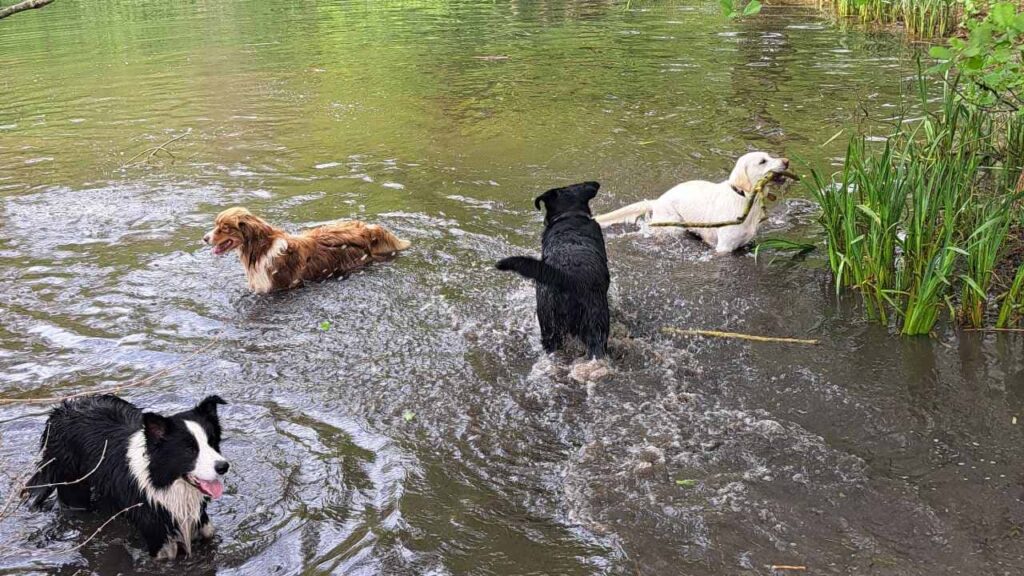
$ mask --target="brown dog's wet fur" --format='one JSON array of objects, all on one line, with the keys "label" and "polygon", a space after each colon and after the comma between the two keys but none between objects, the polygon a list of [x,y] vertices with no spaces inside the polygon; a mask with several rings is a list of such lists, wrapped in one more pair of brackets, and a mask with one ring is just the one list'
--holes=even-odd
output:
[{"label": "brown dog's wet fur", "polygon": [[223,211],[217,216],[214,229],[204,237],[204,241],[212,246],[215,254],[221,255],[237,249],[246,274],[250,290],[256,293],[265,293],[297,287],[307,281],[319,281],[346,275],[372,262],[384,260],[409,247],[410,243],[401,239],[382,227],[358,221],[339,221],[293,235],[274,227],[242,207],[234,207]]}]

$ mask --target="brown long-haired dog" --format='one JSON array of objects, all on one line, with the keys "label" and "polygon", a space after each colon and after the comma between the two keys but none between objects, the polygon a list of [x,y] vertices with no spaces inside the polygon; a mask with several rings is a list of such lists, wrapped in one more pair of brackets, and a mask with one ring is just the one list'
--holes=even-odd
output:
[{"label": "brown long-haired dog", "polygon": [[345,275],[374,261],[381,261],[409,247],[410,243],[379,226],[358,221],[341,221],[325,225],[293,235],[274,227],[240,206],[224,210],[216,217],[214,229],[203,237],[204,242],[212,246],[214,254],[220,256],[237,249],[247,277],[249,288],[256,293],[264,293],[296,287],[307,281],[317,281]]}]

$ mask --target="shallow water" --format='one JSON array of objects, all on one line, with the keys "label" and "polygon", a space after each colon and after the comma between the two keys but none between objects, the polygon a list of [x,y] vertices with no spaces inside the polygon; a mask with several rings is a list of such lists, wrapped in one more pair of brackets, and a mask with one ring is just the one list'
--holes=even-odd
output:
[{"label": "shallow water", "polygon": [[[219,539],[173,569],[146,560],[130,530],[115,523],[81,549],[67,554],[105,520],[92,515],[20,510],[0,524],[0,573],[94,574],[141,573],[299,574],[770,574],[772,564],[806,565],[813,574],[1017,574],[1024,558],[1020,424],[1024,402],[1024,341],[1011,335],[942,332],[936,339],[901,339],[863,321],[854,301],[835,297],[821,261],[711,256],[693,241],[616,233],[607,238],[613,278],[612,376],[595,384],[576,383],[565,360],[542,357],[530,285],[491,268],[502,255],[536,252],[541,225],[530,200],[547,187],[585,179],[602,181],[597,210],[656,195],[684,178],[722,179],[737,155],[762,148],[826,169],[844,149],[839,130],[884,134],[915,65],[893,37],[837,30],[812,10],[776,7],[744,22],[724,21],[715,3],[573,3],[59,2],[0,23],[0,392],[5,396],[55,396],[174,371],[123,395],[147,409],[177,411],[211,392],[226,397],[224,453],[233,461],[225,496],[210,507]],[[198,241],[219,210],[240,203],[289,230],[349,216],[384,223],[415,244],[404,256],[340,281],[264,298],[248,295],[237,259],[213,257]],[[47,407],[0,406],[0,455],[8,475],[30,467]],[[813,205],[794,187],[773,210],[766,235],[815,240]],[[664,336],[665,325],[822,339],[814,348]],[[187,135],[142,165],[133,156],[190,130]]]}]

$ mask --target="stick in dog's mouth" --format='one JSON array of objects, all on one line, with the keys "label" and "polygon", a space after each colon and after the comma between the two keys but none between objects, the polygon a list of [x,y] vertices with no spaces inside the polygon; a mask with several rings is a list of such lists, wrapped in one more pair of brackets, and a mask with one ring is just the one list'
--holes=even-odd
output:
[{"label": "stick in dog's mouth", "polygon": [[784,182],[787,178],[795,181],[799,181],[800,177],[794,172],[788,169],[778,172],[774,172],[774,176],[772,180],[773,183],[780,183]]}]

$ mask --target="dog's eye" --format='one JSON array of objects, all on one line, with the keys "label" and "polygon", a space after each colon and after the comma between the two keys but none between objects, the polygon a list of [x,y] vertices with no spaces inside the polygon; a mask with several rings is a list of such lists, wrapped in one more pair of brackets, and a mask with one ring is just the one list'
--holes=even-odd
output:
[{"label": "dog's eye", "polygon": [[765,164],[767,161],[767,159],[761,159],[759,163],[760,164]]}]

